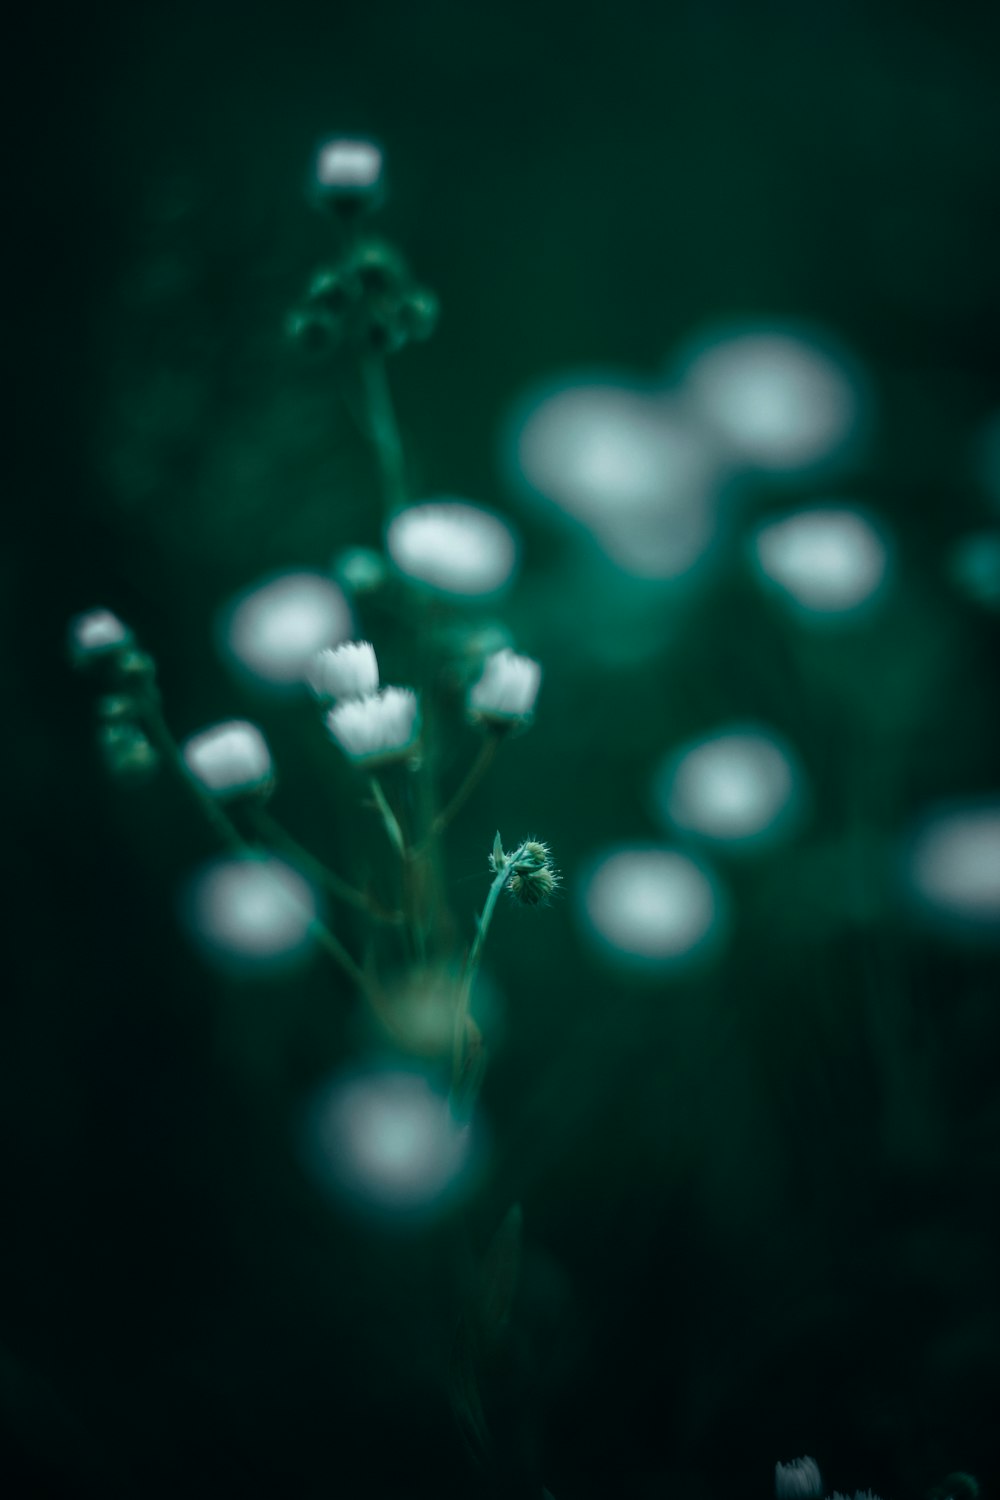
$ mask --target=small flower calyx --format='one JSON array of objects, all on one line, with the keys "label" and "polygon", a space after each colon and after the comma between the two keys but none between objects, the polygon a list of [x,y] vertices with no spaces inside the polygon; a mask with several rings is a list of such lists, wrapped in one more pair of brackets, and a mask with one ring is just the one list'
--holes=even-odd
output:
[{"label": "small flower calyx", "polygon": [[497,875],[505,875],[505,888],[514,900],[526,906],[540,906],[548,903],[562,882],[554,863],[549,846],[540,840],[528,839],[510,853],[504,852],[498,831],[489,860],[490,869]]},{"label": "small flower calyx", "polygon": [[292,312],[286,324],[290,337],[308,350],[348,347],[396,352],[408,343],[430,337],[439,314],[436,296],[415,281],[404,257],[392,244],[378,237],[370,236],[351,242],[338,261],[315,272],[301,305]]}]

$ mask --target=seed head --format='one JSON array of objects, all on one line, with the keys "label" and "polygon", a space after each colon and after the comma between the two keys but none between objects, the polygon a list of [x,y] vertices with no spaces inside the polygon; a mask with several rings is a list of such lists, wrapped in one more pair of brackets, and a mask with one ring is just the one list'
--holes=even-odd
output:
[{"label": "seed head", "polygon": [[561,878],[554,864],[549,846],[540,840],[527,840],[510,854],[503,851],[498,833],[488,862],[494,873],[508,872],[505,888],[514,900],[526,906],[539,906],[547,904],[561,884]]}]

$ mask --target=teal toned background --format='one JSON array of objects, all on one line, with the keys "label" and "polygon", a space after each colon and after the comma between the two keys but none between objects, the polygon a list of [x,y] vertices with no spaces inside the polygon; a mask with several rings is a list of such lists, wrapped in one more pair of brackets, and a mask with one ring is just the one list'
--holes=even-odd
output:
[{"label": "teal toned background", "polygon": [[[830,1488],[918,1498],[952,1469],[970,1469],[994,1495],[1000,1473],[1000,1089],[997,949],[950,947],[868,900],[884,842],[929,801],[998,791],[997,617],[958,599],[941,571],[945,547],[990,517],[975,465],[975,436],[999,406],[998,25],[985,6],[754,3],[318,6],[148,4],[39,15],[18,84],[10,230],[24,256],[7,288],[14,328],[15,450],[4,566],[10,967],[0,1033],[4,1224],[0,1239],[0,1433],[10,1495],[539,1496],[769,1496],[775,1459],[815,1454]],[[301,715],[258,705],[234,684],[212,651],[215,604],[267,569],[327,563],[338,546],[379,539],[371,463],[321,374],[285,343],[282,321],[328,242],[302,191],[315,141],[335,131],[374,132],[386,147],[393,189],[382,222],[443,301],[439,332],[392,367],[416,490],[467,495],[511,514],[525,537],[525,569],[508,614],[520,642],[547,665],[538,721],[462,814],[450,843],[455,911],[471,927],[495,827],[552,841],[570,892],[549,914],[501,913],[488,958],[508,1003],[484,1095],[493,1166],[468,1215],[480,1251],[512,1200],[524,1203],[526,1251],[511,1340],[483,1394],[502,1460],[486,1475],[467,1459],[445,1395],[460,1262],[456,1226],[390,1240],[338,1218],[298,1166],[291,1125],[308,1090],[356,1047],[350,998],[321,974],[243,990],[209,976],[178,936],[174,892],[212,841],[168,783],[124,791],[107,780],[92,745],[92,692],[63,663],[65,619],[98,602],[119,611],[158,659],[170,719],[182,735],[219,716],[259,715],[283,768],[279,810],[304,838],[317,825],[316,769]],[[511,496],[499,453],[504,417],[523,389],[573,365],[616,365],[650,380],[700,326],[728,317],[801,318],[831,328],[867,367],[876,397],[872,446],[837,492],[870,505],[895,529],[906,588],[871,633],[791,647],[730,559],[709,591],[675,610],[575,553],[556,529]],[[574,873],[602,843],[658,837],[647,806],[647,778],[664,750],[722,719],[754,714],[771,720],[798,745],[818,795],[809,839],[731,879],[740,914],[727,960],[706,979],[642,983],[595,966],[574,922]],[[331,840],[344,863],[362,821],[346,812]],[[783,485],[757,506],[812,493]]]}]

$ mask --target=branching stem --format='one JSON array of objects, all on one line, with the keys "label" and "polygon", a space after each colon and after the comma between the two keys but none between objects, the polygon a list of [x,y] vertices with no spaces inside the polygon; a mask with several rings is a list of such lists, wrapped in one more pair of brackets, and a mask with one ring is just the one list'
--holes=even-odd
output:
[{"label": "branching stem", "polygon": [[[179,748],[166,722],[157,698],[149,695],[144,706],[144,722],[151,741],[180,780],[189,790],[218,838],[236,856],[261,861],[261,852],[244,839],[223,807],[189,772]],[[346,949],[325,924],[314,918],[309,923],[309,933],[330,957],[334,959],[357,987],[370,996],[370,989],[367,978]],[[287,895],[284,885],[279,887]]]}]

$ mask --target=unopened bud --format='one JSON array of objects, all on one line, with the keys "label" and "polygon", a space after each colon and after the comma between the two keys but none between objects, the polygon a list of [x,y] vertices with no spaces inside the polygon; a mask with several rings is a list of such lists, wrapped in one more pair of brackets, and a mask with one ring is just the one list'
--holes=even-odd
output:
[{"label": "unopened bud", "polygon": [[117,721],[102,724],[98,732],[98,744],[106,765],[111,774],[124,779],[144,779],[155,771],[159,758],[155,749],[139,726],[128,722]]},{"label": "unopened bud", "polygon": [[314,195],[321,204],[339,213],[353,213],[376,206],[384,192],[384,160],[382,150],[371,140],[351,138],[336,138],[326,142],[317,153],[314,176]]}]

